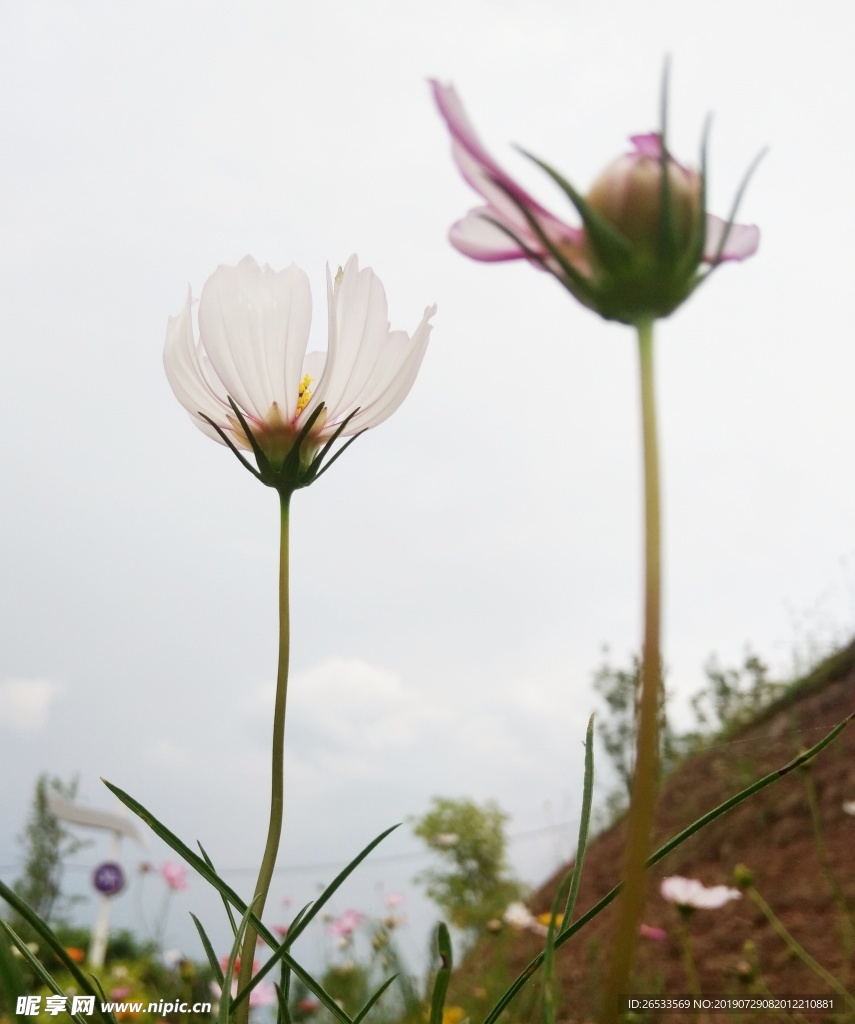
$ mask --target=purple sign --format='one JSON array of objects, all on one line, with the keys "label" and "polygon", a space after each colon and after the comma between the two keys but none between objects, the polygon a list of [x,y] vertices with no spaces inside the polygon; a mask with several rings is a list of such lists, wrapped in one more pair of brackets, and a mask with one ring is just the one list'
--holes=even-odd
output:
[{"label": "purple sign", "polygon": [[110,860],[99,865],[93,873],[93,884],[96,890],[106,896],[113,896],[117,894],[124,888],[125,882],[124,872],[119,864]]}]

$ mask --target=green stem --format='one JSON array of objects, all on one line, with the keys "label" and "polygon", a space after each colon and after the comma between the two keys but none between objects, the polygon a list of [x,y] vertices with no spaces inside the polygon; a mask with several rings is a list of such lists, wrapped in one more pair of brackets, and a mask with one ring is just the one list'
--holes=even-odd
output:
[{"label": "green stem", "polygon": [[802,774],[808,798],[814,841],[819,861],[831,893],[837,905],[843,950],[842,980],[844,984],[848,984],[853,951],[855,947],[855,930],[850,912],[849,903],[831,866],[823,839],[820,812],[815,788],[810,774],[811,766],[806,764]]},{"label": "green stem", "polygon": [[[680,924],[679,929],[680,943],[684,966],[689,986],[689,992],[693,997],[700,998],[700,987],[696,968],[691,946],[691,941],[688,923],[691,912],[690,908],[678,907]],[[691,1019],[697,1020],[697,1011],[693,1011]]]},{"label": "green stem", "polygon": [[750,886],[745,890],[748,895],[765,916],[776,933],[785,943],[790,951],[795,955],[821,978],[836,992],[843,997],[850,1007],[855,1008],[855,998],[824,968],[801,946],[786,928],[771,908],[754,887]]},{"label": "green stem", "polygon": [[[274,711],[272,753],[271,801],[268,834],[254,895],[253,912],[260,920],[264,909],[278,852],[282,828],[284,796],[284,735],[290,647],[289,582],[289,519],[290,491],[280,491],[280,561],[279,584],[279,644],[277,680]],[[249,926],[243,941],[237,991],[242,991],[251,979],[257,936],[255,929]],[[235,1024],[247,1024],[249,1012],[248,997],[235,1007]]]},{"label": "green stem", "polygon": [[623,877],[624,883],[619,905],[603,1014],[607,1023],[618,1019],[618,998],[627,993],[644,903],[646,861],[649,853],[659,780],[659,696],[661,681],[660,629],[661,589],[661,544],[659,478],[653,359],[653,320],[644,320],[637,324],[639,347],[644,468],[645,544],[644,634],[635,767],[630,805]]}]

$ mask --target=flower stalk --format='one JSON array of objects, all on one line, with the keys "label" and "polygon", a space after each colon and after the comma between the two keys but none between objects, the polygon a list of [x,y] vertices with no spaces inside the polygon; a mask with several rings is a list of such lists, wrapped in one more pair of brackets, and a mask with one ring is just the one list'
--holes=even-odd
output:
[{"label": "flower stalk", "polygon": [[644,476],[645,539],[644,635],[640,687],[636,753],[623,876],[623,889],[620,900],[604,1012],[607,1021],[617,1021],[619,997],[627,992],[644,902],[646,860],[649,854],[659,779],[659,696],[661,673],[660,635],[661,629],[661,530],[659,462],[655,399],[653,349],[653,319],[641,321],[636,325],[639,347]]},{"label": "flower stalk", "polygon": [[832,990],[843,998],[850,1009],[855,1009],[855,997],[829,972],[821,965],[798,943],[754,886],[751,884],[744,887],[744,891],[766,918],[772,928],[783,941],[791,953],[799,959],[829,986]]},{"label": "flower stalk", "polygon": [[[271,792],[270,816],[267,839],[254,894],[253,910],[257,917],[262,917],[277,857],[282,830],[284,799],[284,738],[290,650],[289,545],[289,517],[291,490],[281,488],[279,492],[280,504],[279,632],[278,665],[273,724]],[[257,936],[255,929],[250,924],[245,934],[241,952],[238,991],[242,991],[251,980]],[[235,1010],[236,1024],[247,1024],[250,1006],[249,998],[240,1001]]]}]

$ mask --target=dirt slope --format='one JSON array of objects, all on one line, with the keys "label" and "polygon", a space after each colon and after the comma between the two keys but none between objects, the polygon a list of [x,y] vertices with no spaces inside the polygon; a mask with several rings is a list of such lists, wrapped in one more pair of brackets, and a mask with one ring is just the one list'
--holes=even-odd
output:
[{"label": "dirt slope", "polygon": [[[669,873],[693,877],[708,885],[730,883],[732,868],[740,862],[755,872],[756,887],[802,945],[838,978],[855,978],[855,967],[846,967],[839,898],[835,901],[812,823],[808,785],[815,791],[824,857],[851,907],[855,907],[855,817],[843,811],[843,802],[855,800],[855,723],[805,771],[791,772],[683,844],[650,872],[644,921],[669,932],[665,941],[640,940],[636,992],[686,993],[688,986],[677,936],[677,912],[659,896],[659,880]],[[785,764],[855,710],[855,642],[823,664],[764,715],[727,741],[685,762],[663,786],[657,822],[657,846],[746,785]],[[755,942],[760,981],[776,995],[820,994],[828,988],[790,953],[754,904],[745,898],[716,911],[696,911],[690,923],[693,949],[703,994],[745,993],[748,989],[739,976],[746,939]],[[611,906],[556,953],[562,995],[558,1021],[595,1020],[595,1004],[613,922]],[[541,948],[542,939],[527,933],[509,934],[507,927],[498,938],[485,937],[466,959],[454,980],[450,996],[474,1012],[485,997],[478,979],[487,977],[487,963],[501,959],[510,981]],[[588,909],[619,880],[625,826],[621,823],[593,840],[588,849],[576,916]],[[534,992],[526,990],[513,1004],[508,1020],[537,1020],[541,1017]],[[567,864],[528,901],[533,912],[548,911],[554,892]]]}]

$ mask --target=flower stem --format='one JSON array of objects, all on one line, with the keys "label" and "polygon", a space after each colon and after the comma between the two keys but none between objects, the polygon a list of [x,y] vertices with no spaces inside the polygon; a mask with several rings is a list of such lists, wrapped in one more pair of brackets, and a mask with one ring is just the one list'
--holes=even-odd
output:
[{"label": "flower stem", "polygon": [[[680,922],[679,927],[679,937],[684,966],[689,986],[689,991],[692,996],[697,998],[701,996],[697,972],[691,946],[691,939],[688,924],[691,911],[679,906],[678,910]],[[697,1018],[697,1011],[695,1009],[691,1018],[694,1022]]]},{"label": "flower stem", "polygon": [[824,968],[798,943],[753,885],[744,890],[767,919],[775,932],[784,942],[790,951],[819,976],[831,988],[842,997],[851,1008],[855,1009],[855,999],[837,979]]},{"label": "flower stem", "polygon": [[[279,638],[278,667],[274,711],[272,754],[271,805],[267,839],[254,894],[253,911],[258,918],[262,917],[278,852],[282,828],[284,795],[284,735],[290,646],[289,581],[289,511],[291,492],[283,489],[280,493],[280,561],[279,584]],[[255,929],[249,926],[243,941],[237,991],[242,990],[251,980],[257,936]],[[236,1024],[247,1024],[250,1006],[248,997],[235,1008]]]},{"label": "flower stem", "polygon": [[619,904],[603,1016],[607,1022],[618,1020],[618,997],[627,994],[644,903],[645,863],[649,852],[659,779],[659,698],[661,686],[660,626],[661,592],[661,543],[659,477],[653,358],[653,320],[642,320],[636,324],[639,344],[644,477],[645,543],[644,629],[634,778],[632,788],[623,876],[624,885]]}]

